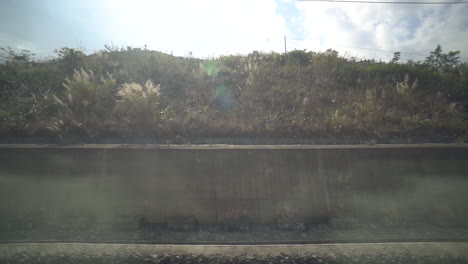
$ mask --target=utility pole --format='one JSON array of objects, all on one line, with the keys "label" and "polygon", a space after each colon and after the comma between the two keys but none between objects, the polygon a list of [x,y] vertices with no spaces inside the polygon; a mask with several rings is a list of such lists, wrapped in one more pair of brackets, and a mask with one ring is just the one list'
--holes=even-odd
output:
[{"label": "utility pole", "polygon": [[286,36],[284,36],[284,45],[285,53],[287,53],[286,39]]}]

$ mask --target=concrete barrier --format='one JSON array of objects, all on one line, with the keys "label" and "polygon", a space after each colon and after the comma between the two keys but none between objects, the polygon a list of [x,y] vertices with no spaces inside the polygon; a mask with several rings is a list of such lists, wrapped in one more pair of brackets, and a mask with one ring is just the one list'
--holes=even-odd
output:
[{"label": "concrete barrier", "polygon": [[253,224],[273,224],[281,213],[288,212],[309,224],[332,224],[338,227],[362,224],[404,225],[417,222],[444,225],[466,225],[465,220],[468,215],[468,144],[317,146],[310,145],[254,146],[203,145],[195,146],[143,145],[5,145],[0,145],[0,207],[2,228],[13,229],[33,228],[39,226],[54,226],[80,228],[96,225],[134,229],[142,219],[153,224],[163,224],[174,217],[195,216],[200,224],[220,224],[235,211],[243,212]]}]

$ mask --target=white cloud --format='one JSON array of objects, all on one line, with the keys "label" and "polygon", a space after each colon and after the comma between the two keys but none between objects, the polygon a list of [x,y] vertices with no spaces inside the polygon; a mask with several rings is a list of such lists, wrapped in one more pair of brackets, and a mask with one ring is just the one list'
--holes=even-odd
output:
[{"label": "white cloud", "polygon": [[[147,45],[149,49],[172,52],[176,55],[186,55],[189,51],[198,57],[224,54],[247,53],[254,50],[282,52],[284,48],[283,41],[284,35],[308,39],[307,41],[288,40],[288,51],[294,48],[313,50],[335,49],[344,55],[381,59],[390,58],[393,54],[388,52],[351,48],[356,47],[417,53],[425,55],[418,57],[402,54],[403,59],[422,59],[440,43],[445,51],[453,50],[461,50],[463,57],[468,59],[468,10],[468,5],[434,6],[382,5],[311,2],[287,0],[239,0],[231,1],[209,0],[104,0],[100,1],[88,0],[76,1],[46,0],[40,3],[34,0],[12,1],[9,8],[0,9],[0,45],[21,48],[28,48],[35,52],[51,52],[55,49],[66,46],[78,48],[83,47],[89,52],[103,48],[104,44],[113,43],[118,46],[140,46]],[[288,33],[288,26],[293,31]]]},{"label": "white cloud", "polygon": [[[348,4],[305,2],[297,2],[296,6],[300,11],[302,18],[305,38],[319,41],[307,41],[297,44],[298,47],[314,50],[321,50],[332,48],[352,56],[381,59],[390,59],[393,53],[351,48],[346,47],[357,47],[415,53],[426,55],[440,43],[445,51],[452,50],[461,50],[463,58],[467,60],[468,34],[468,5],[438,6],[428,6],[422,5],[412,6],[404,5]],[[403,54],[402,58],[411,59],[424,59],[424,56],[407,55]]]},{"label": "white cloud", "polygon": [[189,0],[156,1],[144,0],[127,1],[123,0],[109,1],[102,6],[111,10],[108,15],[110,29],[105,35],[108,42],[112,41],[118,45],[125,45],[142,46],[146,44],[149,48],[169,52],[173,51],[175,55],[183,55],[192,50],[195,56],[204,56],[238,53],[247,53],[254,50],[267,51],[281,51],[283,47],[282,36],[287,35],[288,31],[285,19],[277,11],[277,6],[274,0],[259,0],[255,1],[243,0],[230,1],[208,0],[193,1]]}]

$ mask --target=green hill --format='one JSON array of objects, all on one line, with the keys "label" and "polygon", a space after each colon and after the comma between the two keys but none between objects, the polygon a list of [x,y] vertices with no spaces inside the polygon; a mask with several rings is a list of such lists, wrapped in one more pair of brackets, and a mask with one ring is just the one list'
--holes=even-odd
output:
[{"label": "green hill", "polygon": [[468,130],[468,65],[459,62],[458,52],[443,53],[439,46],[422,62],[399,62],[398,53],[390,63],[340,57],[336,51],[331,50],[321,53],[294,50],[285,54],[254,52],[248,55],[235,55],[206,60],[177,57],[154,51],[132,48],[122,49],[109,48],[88,56],[77,50],[65,48],[57,51],[58,58],[37,60],[27,51],[16,53],[9,49],[3,49],[3,58],[0,67],[0,134],[2,138],[52,138],[63,139],[71,137],[82,139],[123,138],[147,138],[162,139],[179,137],[190,138],[353,138],[363,142],[386,141],[392,139],[425,138],[429,141],[443,137],[463,140]]}]

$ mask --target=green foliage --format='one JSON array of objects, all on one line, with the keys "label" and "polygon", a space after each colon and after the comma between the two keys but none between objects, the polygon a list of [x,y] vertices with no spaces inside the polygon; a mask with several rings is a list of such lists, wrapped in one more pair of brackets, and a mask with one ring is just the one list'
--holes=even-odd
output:
[{"label": "green foliage", "polygon": [[[56,59],[36,61],[30,51],[17,52],[4,48],[0,72],[0,135],[36,136],[49,135],[65,138],[70,136],[87,137],[115,136],[122,137],[306,137],[353,137],[366,139],[423,136],[427,137],[450,136],[465,137],[468,130],[468,66],[459,62],[459,51],[444,53],[439,46],[422,62],[402,62],[397,52],[389,63],[342,58],[334,49],[319,53],[297,50],[284,54],[254,52],[245,56],[235,55],[206,60],[176,57],[145,49],[128,47],[124,49],[108,46],[105,50],[89,55],[74,49],[65,48],[58,50]],[[159,85],[153,85],[151,80],[157,80]]]},{"label": "green foliage", "polygon": [[49,119],[51,115],[55,114],[59,107],[55,103],[53,98],[46,94],[33,95],[35,94],[25,97],[14,97],[7,101],[4,105],[0,106],[0,134],[13,134],[16,136],[31,136],[41,132],[43,121]]},{"label": "green foliage", "polygon": [[398,63],[400,60],[401,56],[401,52],[394,52],[393,58],[392,58],[390,62],[393,63]]},{"label": "green foliage", "polygon": [[60,106],[56,114],[46,123],[46,128],[56,132],[60,135],[67,135],[71,133],[76,133],[81,136],[93,136],[106,131],[106,121],[110,119],[115,102],[116,83],[114,78],[109,74],[106,76],[97,76],[91,71],[86,71],[82,69],[75,71],[72,77],[66,78],[63,84],[65,91],[57,96],[52,94],[56,104]]},{"label": "green foliage", "polygon": [[71,48],[66,48],[66,47],[59,50],[55,50],[56,55],[57,53],[58,59],[58,63],[63,72],[67,74],[71,74],[73,73],[75,69],[79,69],[83,67],[86,59],[86,56],[82,51]]},{"label": "green foliage", "polygon": [[118,95],[120,99],[118,102],[118,107],[122,114],[123,118],[123,123],[122,121],[123,128],[128,130],[127,133],[132,136],[142,136],[155,135],[159,126],[162,126],[162,122],[166,117],[167,114],[165,110],[160,109],[160,85],[154,86],[151,80],[148,80],[144,86],[136,83],[125,83],[119,88]]},{"label": "green foliage", "polygon": [[460,51],[451,51],[447,53],[443,53],[440,45],[438,45],[435,50],[431,52],[429,56],[426,58],[425,63],[426,64],[432,68],[441,71],[448,71],[456,67],[456,66],[460,64],[460,56],[459,58]]}]

